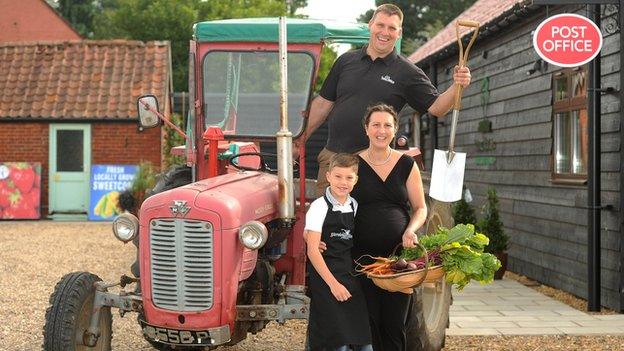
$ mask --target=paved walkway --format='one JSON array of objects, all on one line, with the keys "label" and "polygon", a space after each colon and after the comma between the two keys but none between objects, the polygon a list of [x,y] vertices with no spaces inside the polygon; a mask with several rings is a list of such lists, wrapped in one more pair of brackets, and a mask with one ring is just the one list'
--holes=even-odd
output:
[{"label": "paved walkway", "polygon": [[453,291],[454,301],[450,311],[450,327],[447,331],[447,335],[577,335],[600,334],[624,334],[624,314],[608,315],[593,315],[580,311],[542,294],[513,280],[503,279],[488,285],[482,285],[471,283],[461,292]]}]

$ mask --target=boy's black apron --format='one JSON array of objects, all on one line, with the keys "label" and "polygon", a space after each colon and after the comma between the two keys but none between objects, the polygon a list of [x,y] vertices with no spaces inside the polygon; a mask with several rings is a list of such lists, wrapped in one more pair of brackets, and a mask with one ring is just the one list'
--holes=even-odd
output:
[{"label": "boy's black apron", "polygon": [[351,255],[351,249],[353,245],[354,212],[344,213],[337,211],[333,211],[333,206],[324,195],[328,208],[322,229],[321,240],[327,244],[327,250],[323,252],[323,257],[329,269],[338,281],[348,289],[352,296],[347,302],[339,302],[333,295],[329,287],[316,271],[312,265],[308,263],[311,304],[310,309],[310,320],[308,327],[309,346],[312,351],[323,350],[331,350],[343,345],[365,345],[371,343],[370,330],[365,300],[356,278],[352,276],[353,266]]}]

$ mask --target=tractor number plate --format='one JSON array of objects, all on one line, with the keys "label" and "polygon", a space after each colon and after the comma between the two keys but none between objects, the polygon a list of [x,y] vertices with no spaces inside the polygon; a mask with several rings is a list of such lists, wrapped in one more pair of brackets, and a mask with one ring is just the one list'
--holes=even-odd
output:
[{"label": "tractor number plate", "polygon": [[171,344],[190,345],[211,345],[213,341],[210,337],[209,331],[178,330],[174,329],[152,326],[141,320],[140,322],[142,329],[144,335],[151,340],[163,343]]}]

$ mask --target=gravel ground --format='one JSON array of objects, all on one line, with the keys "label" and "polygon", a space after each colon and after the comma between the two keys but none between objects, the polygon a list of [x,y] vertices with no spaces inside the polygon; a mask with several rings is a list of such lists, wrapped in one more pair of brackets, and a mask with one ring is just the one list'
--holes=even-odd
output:
[{"label": "gravel ground", "polygon": [[[134,247],[130,244],[125,245],[113,238],[109,223],[84,222],[64,223],[47,221],[25,222],[0,222],[0,276],[0,321],[0,350],[21,350],[28,351],[41,349],[44,318],[49,296],[58,280],[67,273],[75,271],[89,271],[98,275],[107,282],[116,281],[123,274],[129,274],[129,268],[134,256]],[[447,337],[446,350],[624,350],[624,337],[601,336],[575,337],[534,336],[526,337]],[[263,331],[248,338],[234,347],[220,348],[225,351],[252,350],[302,350],[306,324],[304,321],[291,321],[282,326],[272,323]],[[143,340],[134,313],[122,318],[114,312],[113,333],[113,351],[152,350],[147,342]]]}]

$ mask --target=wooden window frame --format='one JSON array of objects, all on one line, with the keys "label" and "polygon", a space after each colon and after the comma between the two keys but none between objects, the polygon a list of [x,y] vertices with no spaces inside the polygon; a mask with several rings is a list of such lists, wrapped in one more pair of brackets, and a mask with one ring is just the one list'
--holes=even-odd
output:
[{"label": "wooden window frame", "polygon": [[[573,173],[571,168],[569,173],[560,173],[556,171],[556,147],[557,147],[555,130],[557,113],[567,112],[571,115],[573,111],[580,111],[584,110],[586,115],[588,110],[587,99],[587,76],[588,72],[586,66],[568,68],[553,74],[552,90],[553,96],[552,126],[551,176],[551,182],[561,184],[584,185],[587,181],[587,170],[584,174],[578,173]],[[584,88],[580,96],[574,96],[572,77],[579,71],[585,72],[585,81]],[[556,81],[560,79],[562,75],[566,77],[567,89],[567,98],[560,100],[556,100],[557,92],[557,86]],[[570,136],[570,144],[574,144],[575,136]],[[573,163],[572,156],[570,153],[570,168]],[[587,163],[584,168],[587,169]],[[585,138],[586,143],[588,138]],[[587,149],[587,144],[584,148]]]}]

